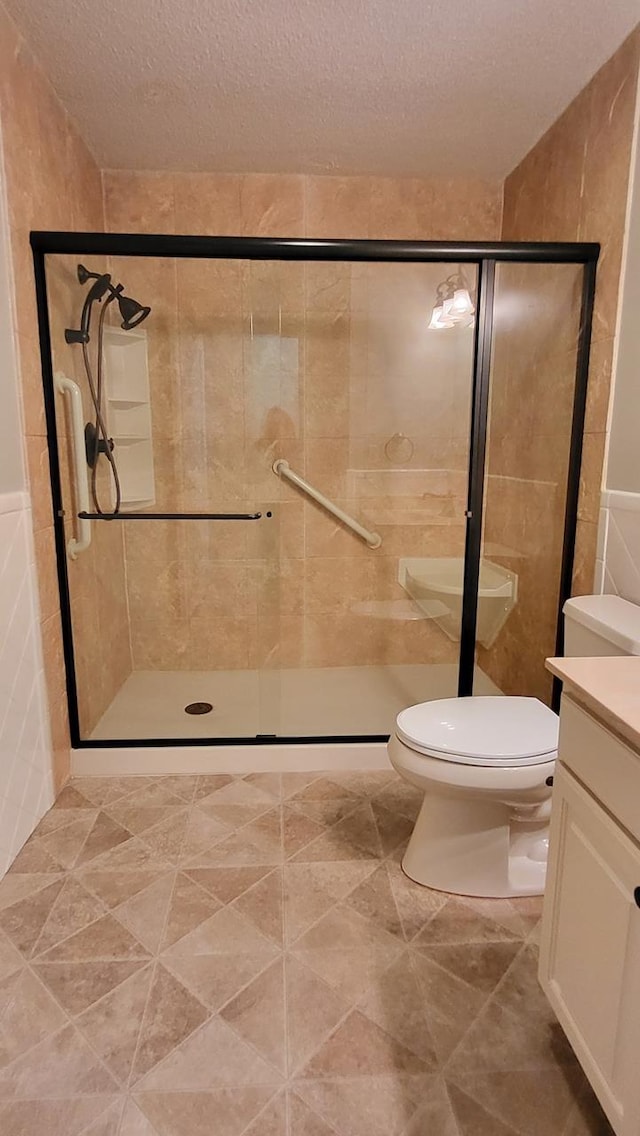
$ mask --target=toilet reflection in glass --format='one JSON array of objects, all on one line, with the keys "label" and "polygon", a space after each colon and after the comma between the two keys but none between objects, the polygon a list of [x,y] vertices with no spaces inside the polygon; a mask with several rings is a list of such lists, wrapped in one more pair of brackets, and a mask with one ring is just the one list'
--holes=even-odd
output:
[{"label": "toilet reflection in glass", "polygon": [[[545,883],[553,777],[557,751],[558,717],[537,698],[495,696],[444,699],[413,706],[399,713],[387,751],[397,773],[426,794],[402,863],[407,876],[422,885],[457,894],[490,897],[508,897],[542,894]],[[581,656],[640,654],[640,622],[637,608],[616,596],[589,596],[568,600],[564,608],[566,656]]]}]

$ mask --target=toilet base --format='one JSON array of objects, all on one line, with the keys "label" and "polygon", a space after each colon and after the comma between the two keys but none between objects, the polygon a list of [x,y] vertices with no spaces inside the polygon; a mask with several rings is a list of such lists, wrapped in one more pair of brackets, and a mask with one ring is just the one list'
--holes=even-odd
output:
[{"label": "toilet base", "polygon": [[433,889],[456,894],[489,898],[503,898],[543,894],[546,874],[546,856],[549,823],[546,809],[541,817],[538,809],[515,809],[509,805],[493,801],[484,802],[476,797],[446,796],[427,791],[402,863],[405,874],[415,882]]}]

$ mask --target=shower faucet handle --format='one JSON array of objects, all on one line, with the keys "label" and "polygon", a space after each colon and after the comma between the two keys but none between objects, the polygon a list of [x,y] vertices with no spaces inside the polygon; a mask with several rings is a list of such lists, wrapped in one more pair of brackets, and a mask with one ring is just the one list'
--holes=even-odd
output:
[{"label": "shower faucet handle", "polygon": [[114,442],[112,436],[105,441],[101,438],[96,430],[94,423],[88,422],[85,426],[84,434],[86,459],[87,465],[93,469],[100,454],[106,454],[114,451]]},{"label": "shower faucet handle", "polygon": [[66,344],[85,344],[89,342],[89,336],[88,332],[80,329],[73,329],[67,328],[64,333]]}]

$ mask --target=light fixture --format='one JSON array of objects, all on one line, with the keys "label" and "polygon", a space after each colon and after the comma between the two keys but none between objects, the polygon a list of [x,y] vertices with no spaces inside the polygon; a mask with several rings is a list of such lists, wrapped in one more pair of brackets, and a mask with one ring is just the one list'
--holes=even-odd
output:
[{"label": "light fixture", "polygon": [[445,316],[443,303],[437,303],[432,312],[431,320],[428,326],[428,330],[438,330],[438,329],[454,327],[455,325],[453,321]]},{"label": "light fixture", "polygon": [[475,309],[471,295],[464,276],[461,265],[457,272],[453,273],[437,286],[436,293],[436,299],[428,329],[437,330],[461,326],[470,326],[473,322]]},{"label": "light fixture", "polygon": [[468,289],[464,287],[455,288],[454,296],[451,305],[451,311],[457,315],[464,316],[472,316],[474,313],[474,307]]}]

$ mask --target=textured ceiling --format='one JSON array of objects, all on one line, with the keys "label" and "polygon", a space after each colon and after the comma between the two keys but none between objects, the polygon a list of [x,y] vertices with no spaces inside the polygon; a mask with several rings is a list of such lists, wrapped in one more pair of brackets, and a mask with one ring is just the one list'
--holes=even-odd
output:
[{"label": "textured ceiling", "polygon": [[508,173],[636,24],[640,16],[638,0],[358,0],[94,0],[9,0],[9,9],[37,53],[100,165],[111,168],[281,172],[286,171],[433,175],[471,174],[499,178]]}]

